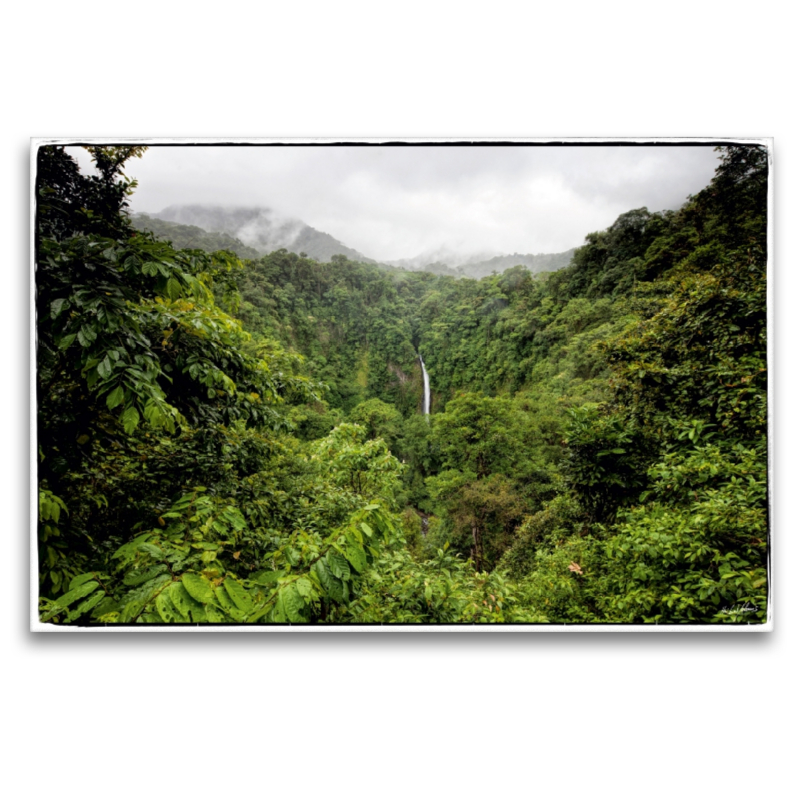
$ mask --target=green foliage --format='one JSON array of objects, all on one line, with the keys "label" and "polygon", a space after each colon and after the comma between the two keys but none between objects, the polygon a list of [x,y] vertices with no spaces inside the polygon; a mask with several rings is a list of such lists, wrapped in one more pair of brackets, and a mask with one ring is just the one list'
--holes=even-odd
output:
[{"label": "green foliage", "polygon": [[406,285],[398,283],[392,272],[373,265],[353,262],[336,256],[328,265],[282,250],[271,254],[250,265],[239,281],[243,300],[241,316],[248,328],[258,334],[272,336],[306,357],[309,371],[328,386],[326,398],[332,405],[348,413],[362,401],[377,398],[407,413],[420,402],[421,384],[412,379],[416,361],[409,310],[410,297],[400,295]]},{"label": "green foliage", "polygon": [[444,468],[458,466],[473,473],[480,479],[501,468],[508,452],[510,443],[509,430],[510,400],[503,398],[492,398],[473,393],[456,396],[448,405],[446,412],[436,415],[433,428],[435,445],[440,449]]},{"label": "green foliage", "polygon": [[472,474],[450,470],[428,480],[434,498],[445,512],[450,522],[451,540],[460,552],[469,553],[478,568],[494,567],[500,556],[513,540],[515,530],[528,510],[525,502],[508,479],[500,474],[481,479]]},{"label": "green foliage", "polygon": [[602,575],[605,566],[596,541],[592,536],[574,536],[540,548],[536,555],[533,572],[520,581],[519,590],[525,604],[545,615],[548,621],[554,623],[588,624],[617,621],[598,611],[598,596],[602,594],[602,589],[598,588],[598,576]]},{"label": "green foliage", "polygon": [[245,574],[239,561],[248,533],[244,516],[231,502],[211,497],[199,489],[181,498],[160,517],[162,526],[137,536],[114,552],[114,575],[90,573],[75,577],[66,593],[52,601],[44,600],[41,607],[42,621],[117,623],[164,623],[183,622],[234,623],[264,621],[282,623],[318,621],[322,617],[343,613],[339,607],[347,607],[354,588],[375,558],[381,541],[396,533],[393,520],[374,504],[365,505],[327,537],[298,535],[262,557],[261,564]]},{"label": "green foliage", "polygon": [[429,624],[488,623],[524,621],[546,622],[544,615],[529,616],[519,608],[515,587],[500,573],[475,572],[471,564],[440,548],[434,558],[421,562],[414,561],[410,553],[402,548],[387,553],[377,560],[368,574],[360,598],[349,608],[353,621],[374,623]]},{"label": "green foliage", "polygon": [[408,506],[401,515],[401,529],[403,538],[405,542],[405,546],[416,560],[420,559],[422,555],[423,543],[429,523],[428,517],[423,518],[417,512]]},{"label": "green foliage", "polygon": [[[120,534],[146,519],[128,514],[121,528],[104,525],[109,499],[98,485],[107,486],[115,502],[113,512],[125,519],[127,506],[144,492],[148,458],[171,448],[165,443],[179,436],[197,441],[221,426],[241,424],[275,430],[285,423],[277,408],[289,397],[314,398],[310,383],[283,370],[286,358],[246,354],[243,348],[249,337],[238,322],[215,305],[215,292],[231,299],[233,275],[242,265],[225,253],[211,256],[195,251],[177,251],[131,229],[125,215],[125,198],[133,185],[120,173],[126,157],[138,152],[129,148],[91,149],[102,177],[84,177],[62,148],[42,147],[39,153],[37,267],[37,383],[41,489],[54,493],[73,511],[67,527],[61,525],[57,544],[46,524],[39,527],[44,553],[42,579],[46,591],[58,592],[76,567],[61,563],[69,558],[82,565],[100,550],[106,556]],[[150,514],[164,503],[164,489],[151,486],[143,512]]]},{"label": "green foliage", "polygon": [[244,244],[235,237],[223,232],[210,232],[193,225],[183,225],[151,217],[145,214],[141,214],[132,217],[132,224],[138,230],[151,232],[156,238],[169,242],[175,249],[201,250],[210,253],[224,250],[232,253],[242,259],[256,259],[260,257],[260,252]]},{"label": "green foliage", "polygon": [[767,598],[766,552],[767,548],[766,493],[767,483],[765,453],[736,446],[729,456],[716,445],[703,445],[686,455],[673,452],[649,471],[654,484],[646,504],[629,510],[619,519],[604,547],[610,566],[602,603],[609,618],[627,622],[762,622],[766,620]]},{"label": "green foliage", "polygon": [[367,438],[372,439],[381,438],[393,452],[396,448],[397,442],[400,436],[403,419],[400,413],[395,407],[376,398],[374,398],[360,404],[353,409],[349,416],[350,421],[362,425],[365,429]]},{"label": "green foliage", "polygon": [[339,409],[331,408],[328,402],[318,399],[316,402],[294,407],[287,411],[287,415],[297,436],[302,439],[309,441],[325,437],[338,425],[344,421],[344,415]]},{"label": "green foliage", "polygon": [[69,558],[68,547],[62,536],[59,524],[62,512],[66,518],[69,514],[67,507],[63,500],[52,493],[49,489],[40,487],[38,500],[39,560],[40,577],[49,581],[55,591],[59,591],[70,583],[81,570],[82,564],[79,559]]},{"label": "green foliage", "polygon": [[402,470],[402,465],[391,454],[383,441],[379,439],[365,440],[366,435],[363,427],[349,423],[342,423],[329,436],[318,442],[313,452],[312,459],[318,460],[323,470],[332,477],[335,485],[345,488],[356,497],[377,496],[391,498]]},{"label": "green foliage", "polygon": [[613,516],[619,506],[637,497],[646,484],[644,475],[652,448],[632,422],[591,405],[569,411],[571,419],[565,438],[569,450],[565,471],[570,485],[578,492],[582,503],[592,520],[604,520]]},{"label": "green foliage", "polygon": [[398,454],[407,466],[404,475],[405,502],[415,508],[428,512],[432,511],[431,500],[425,482],[428,477],[436,473],[440,467],[439,453],[432,441],[431,427],[428,420],[421,415],[415,414],[405,419],[402,424],[402,434],[397,446]]},{"label": "green foliage", "polygon": [[736,438],[764,435],[766,427],[766,275],[764,254],[757,250],[729,250],[706,271],[696,274],[689,259],[682,262],[665,282],[669,294],[658,313],[634,326],[628,334],[605,345],[609,360],[615,367],[615,388],[619,403],[635,408],[643,423],[662,424],[667,416],[703,419]]},{"label": "green foliage", "polygon": [[564,542],[577,536],[586,534],[589,528],[585,514],[575,496],[565,489],[551,500],[545,503],[541,510],[534,514],[525,518],[517,530],[513,544],[504,554],[499,564],[499,568],[504,570],[517,580],[536,571],[538,557],[562,546]]}]

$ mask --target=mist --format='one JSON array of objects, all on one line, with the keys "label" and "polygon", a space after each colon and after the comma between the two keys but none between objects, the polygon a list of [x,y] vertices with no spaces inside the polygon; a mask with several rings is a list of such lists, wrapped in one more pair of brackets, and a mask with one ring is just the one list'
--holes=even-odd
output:
[{"label": "mist", "polygon": [[[645,206],[652,211],[675,209],[709,183],[718,160],[712,146],[531,146],[519,145],[467,146],[295,146],[178,146],[152,145],[142,158],[129,161],[125,173],[139,182],[130,204],[134,212],[157,213],[174,204],[206,204],[268,208],[277,219],[300,220],[376,260],[397,260],[444,249],[460,254],[555,253],[580,245],[588,232],[606,228],[623,212]],[[88,155],[77,147],[79,157],[82,168],[90,168]]]}]

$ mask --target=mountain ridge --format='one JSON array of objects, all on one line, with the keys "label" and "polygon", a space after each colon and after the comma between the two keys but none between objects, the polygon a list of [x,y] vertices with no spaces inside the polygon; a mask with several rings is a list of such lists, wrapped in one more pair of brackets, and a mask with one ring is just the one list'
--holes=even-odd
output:
[{"label": "mountain ridge", "polygon": [[442,249],[436,254],[441,256],[425,262],[425,256],[420,256],[410,259],[402,259],[385,262],[392,266],[412,271],[425,271],[441,274],[450,274],[478,279],[489,276],[494,272],[500,273],[512,267],[521,265],[533,273],[558,270],[568,266],[577,248],[573,248],[560,253],[536,254],[527,253],[497,254],[487,257],[477,254],[471,257],[457,256],[446,261],[448,254]]},{"label": "mountain ridge", "polygon": [[436,274],[479,279],[521,264],[532,273],[558,270],[569,265],[576,248],[559,253],[521,254],[506,254],[484,251],[467,254],[442,246],[406,259],[373,259],[339,241],[329,234],[314,228],[301,220],[282,216],[270,208],[254,206],[191,204],[174,204],[157,213],[135,214],[132,219],[137,227],[150,230],[161,238],[169,238],[178,247],[198,247],[202,249],[230,249],[242,258],[255,258],[282,249],[326,263],[336,255],[342,255],[353,261],[381,265],[411,271],[424,271]]},{"label": "mountain ridge", "polygon": [[310,257],[326,263],[335,255],[341,254],[351,259],[368,263],[375,263],[373,259],[345,245],[331,235],[313,228],[301,220],[282,216],[270,208],[265,207],[189,204],[170,206],[150,216],[164,221],[186,225],[192,225],[211,232],[226,233],[240,240],[243,244],[256,250],[262,255],[281,249],[286,249],[299,254],[304,253]]}]

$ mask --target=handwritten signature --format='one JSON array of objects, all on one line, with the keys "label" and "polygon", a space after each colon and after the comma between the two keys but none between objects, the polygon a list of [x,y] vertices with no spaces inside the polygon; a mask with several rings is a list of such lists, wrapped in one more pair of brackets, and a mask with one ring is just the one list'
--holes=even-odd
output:
[{"label": "handwritten signature", "polygon": [[720,613],[727,614],[745,614],[754,613],[757,611],[757,607],[753,606],[747,602],[746,603],[733,606],[727,606],[722,609]]}]

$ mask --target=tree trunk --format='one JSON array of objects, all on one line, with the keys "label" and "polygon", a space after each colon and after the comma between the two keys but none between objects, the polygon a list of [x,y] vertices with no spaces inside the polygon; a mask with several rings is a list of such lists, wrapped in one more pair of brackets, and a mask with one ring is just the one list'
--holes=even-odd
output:
[{"label": "tree trunk", "polygon": [[481,571],[482,559],[480,531],[477,523],[473,523],[471,528],[473,543],[473,555],[477,572]]}]

